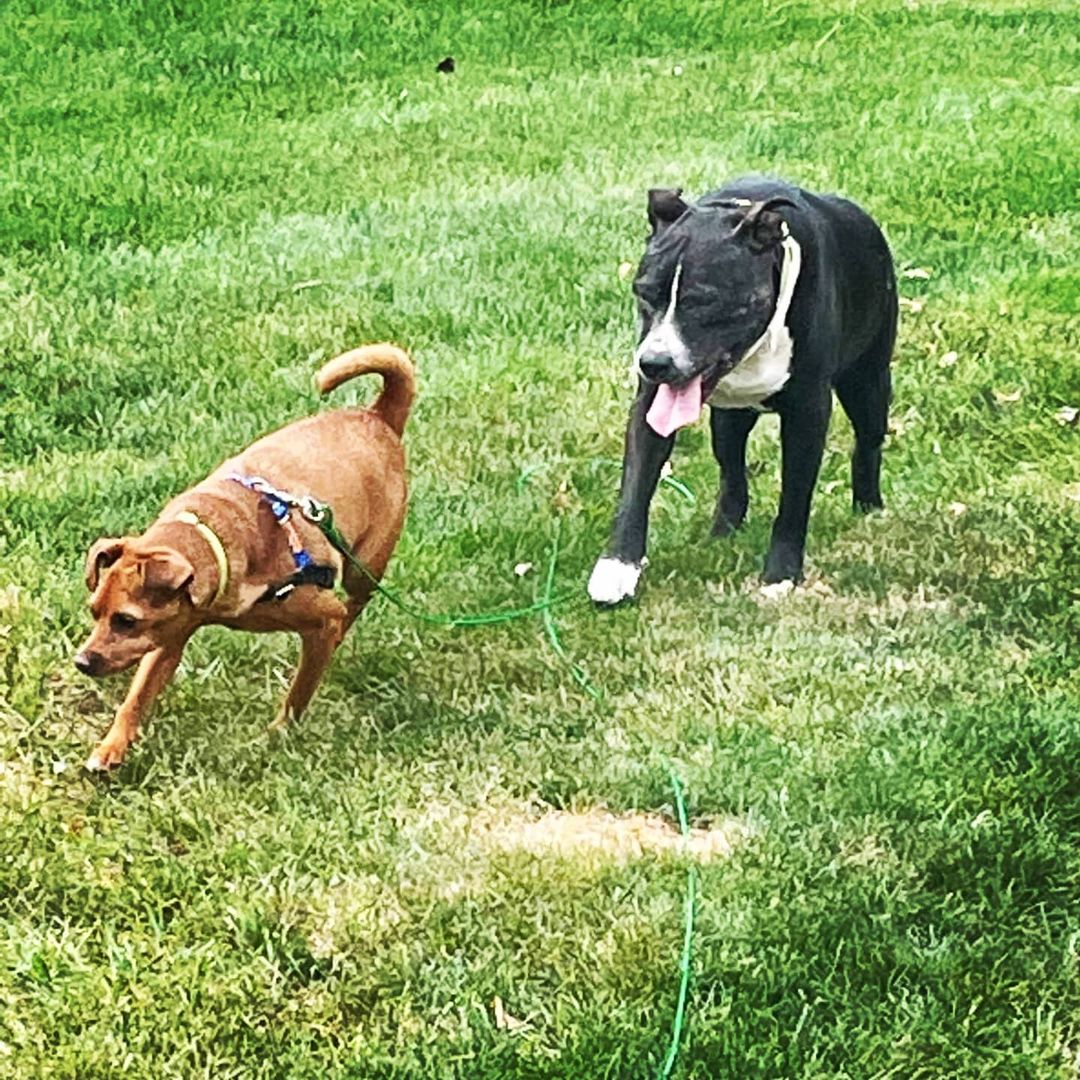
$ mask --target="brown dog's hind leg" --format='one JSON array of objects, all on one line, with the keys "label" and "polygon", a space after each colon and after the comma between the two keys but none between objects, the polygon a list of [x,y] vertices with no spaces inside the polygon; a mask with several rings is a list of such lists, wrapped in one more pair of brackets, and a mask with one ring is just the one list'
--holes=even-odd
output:
[{"label": "brown dog's hind leg", "polygon": [[86,768],[91,771],[102,771],[121,764],[128,747],[137,736],[140,727],[155,699],[174,674],[182,655],[184,642],[177,646],[160,648],[149,653],[140,661],[126,698],[119,708],[111,728],[88,758]]},{"label": "brown dog's hind leg", "polygon": [[302,640],[300,661],[292,683],[276,718],[270,726],[270,730],[284,730],[292,720],[299,718],[309,703],[328,665],[350,622],[345,605],[330,593],[319,592],[305,603],[304,625],[295,627]]},{"label": "brown dog's hind leg", "polygon": [[369,601],[374,591],[374,587],[368,580],[359,584],[354,588],[350,588],[350,583],[346,580],[346,588],[348,592],[349,598],[346,604],[346,616],[343,633],[348,631]]}]

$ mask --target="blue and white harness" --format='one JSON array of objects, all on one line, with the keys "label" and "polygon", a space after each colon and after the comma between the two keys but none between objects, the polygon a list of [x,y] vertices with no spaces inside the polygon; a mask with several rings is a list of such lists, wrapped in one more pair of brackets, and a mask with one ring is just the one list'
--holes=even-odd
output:
[{"label": "blue and white harness", "polygon": [[328,507],[310,495],[297,496],[274,487],[265,478],[234,473],[227,477],[261,496],[270,508],[275,520],[284,529],[296,571],[282,582],[268,586],[257,602],[282,600],[298,586],[309,584],[322,588],[333,589],[337,580],[337,569],[329,564],[317,564],[304,545],[292,516],[292,510],[297,508],[306,519],[317,526],[326,518]]}]

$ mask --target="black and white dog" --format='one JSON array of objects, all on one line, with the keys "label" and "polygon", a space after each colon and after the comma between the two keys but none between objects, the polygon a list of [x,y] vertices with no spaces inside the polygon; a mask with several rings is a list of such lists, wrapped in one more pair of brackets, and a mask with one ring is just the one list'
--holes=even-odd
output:
[{"label": "black and white dog", "polygon": [[698,420],[705,404],[710,404],[712,445],[723,475],[713,527],[714,535],[728,534],[743,522],[748,504],[745,458],[746,439],[763,409],[777,412],[781,417],[782,492],[764,572],[765,583],[801,580],[810,503],[821,460],[835,391],[856,432],[852,476],[854,506],[859,512],[881,507],[880,462],[891,392],[890,365],[897,325],[897,298],[891,254],[877,224],[855,204],[833,195],[817,195],[777,180],[751,178],[737,181],[689,206],[678,189],[655,189],[649,192],[648,213],[652,231],[633,286],[642,323],[635,361],[640,384],[626,433],[621,491],[608,548],[593,570],[587,590],[595,602],[612,604],[633,596],[644,564],[649,506],[677,429]]}]

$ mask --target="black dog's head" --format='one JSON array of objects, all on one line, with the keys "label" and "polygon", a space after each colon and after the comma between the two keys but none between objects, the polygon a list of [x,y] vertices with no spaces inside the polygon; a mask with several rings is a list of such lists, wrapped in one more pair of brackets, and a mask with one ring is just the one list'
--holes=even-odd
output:
[{"label": "black dog's head", "polygon": [[649,192],[648,213],[652,231],[633,286],[641,319],[641,335],[634,359],[642,377],[651,383],[682,385],[701,375],[705,399],[720,378],[729,372],[762,335],[776,309],[783,221],[776,207],[794,204],[781,197],[760,201],[718,201],[689,206],[681,197],[681,189],[654,189]]}]

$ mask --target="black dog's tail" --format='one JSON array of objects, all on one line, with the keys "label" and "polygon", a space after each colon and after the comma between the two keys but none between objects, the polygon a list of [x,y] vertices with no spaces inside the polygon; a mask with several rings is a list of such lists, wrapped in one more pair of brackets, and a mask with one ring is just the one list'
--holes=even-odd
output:
[{"label": "black dog's tail", "polygon": [[377,343],[354,349],[327,362],[317,373],[316,384],[320,393],[326,394],[354,376],[376,372],[383,376],[384,384],[382,391],[371,408],[400,436],[403,431],[415,394],[415,371],[412,362],[403,350],[391,343]]}]

